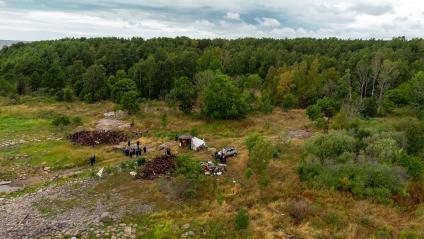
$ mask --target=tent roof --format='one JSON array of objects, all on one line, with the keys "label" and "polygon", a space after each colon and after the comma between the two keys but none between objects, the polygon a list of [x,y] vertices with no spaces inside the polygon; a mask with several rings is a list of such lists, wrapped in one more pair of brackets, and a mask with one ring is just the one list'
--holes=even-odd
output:
[{"label": "tent roof", "polygon": [[193,136],[185,134],[186,135],[181,135],[177,138],[184,140],[192,139],[193,137]]}]

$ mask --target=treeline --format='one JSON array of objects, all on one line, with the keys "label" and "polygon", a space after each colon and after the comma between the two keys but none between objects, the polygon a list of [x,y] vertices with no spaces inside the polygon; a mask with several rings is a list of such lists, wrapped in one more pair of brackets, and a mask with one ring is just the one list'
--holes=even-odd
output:
[{"label": "treeline", "polygon": [[395,106],[413,105],[420,112],[424,93],[424,46],[424,40],[416,39],[395,38],[389,41],[375,40],[303,39],[291,39],[279,40],[271,39],[199,40],[180,37],[174,39],[162,38],[146,40],[137,37],[130,40],[114,38],[68,39],[15,44],[0,51],[0,95],[48,94],[56,96],[58,100],[71,100],[77,97],[88,102],[110,99],[123,104],[138,99],[166,99],[171,104],[178,105],[183,112],[190,112],[194,105],[198,104],[205,115],[214,118],[235,118],[242,117],[251,111],[271,111],[274,106],[280,106],[286,109],[297,107],[305,108],[309,106],[308,115],[317,121],[324,116],[330,117],[345,105],[354,106],[356,110],[365,116],[383,114]]}]

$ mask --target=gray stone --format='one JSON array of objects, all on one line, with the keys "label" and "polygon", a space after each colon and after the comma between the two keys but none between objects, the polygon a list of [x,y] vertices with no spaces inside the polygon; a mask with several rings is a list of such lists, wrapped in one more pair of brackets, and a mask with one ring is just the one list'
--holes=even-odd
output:
[{"label": "gray stone", "polygon": [[108,212],[103,212],[100,217],[99,220],[101,222],[107,222],[111,221],[111,214]]},{"label": "gray stone", "polygon": [[183,227],[180,227],[184,230],[185,230],[189,229],[191,225],[188,223],[185,224],[181,226]]}]

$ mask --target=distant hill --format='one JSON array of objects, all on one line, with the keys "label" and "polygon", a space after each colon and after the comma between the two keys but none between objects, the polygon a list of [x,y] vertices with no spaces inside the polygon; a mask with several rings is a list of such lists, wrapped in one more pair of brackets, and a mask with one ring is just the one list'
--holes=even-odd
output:
[{"label": "distant hill", "polygon": [[5,46],[9,46],[18,42],[20,41],[10,40],[0,40],[0,49],[4,47]]}]

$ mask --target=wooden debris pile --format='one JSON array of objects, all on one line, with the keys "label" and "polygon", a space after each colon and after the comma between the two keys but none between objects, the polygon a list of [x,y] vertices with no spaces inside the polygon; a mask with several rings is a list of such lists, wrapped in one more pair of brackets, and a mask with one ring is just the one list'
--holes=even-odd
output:
[{"label": "wooden debris pile", "polygon": [[121,132],[117,131],[82,131],[75,133],[70,136],[70,140],[74,143],[78,143],[78,144],[86,146],[92,146],[102,144],[119,144],[119,143],[127,140],[127,136]]},{"label": "wooden debris pile", "polygon": [[150,180],[160,175],[162,175],[172,171],[175,170],[176,166],[175,160],[176,156],[174,155],[165,155],[154,158],[153,160],[147,162],[143,168],[139,169],[135,177],[135,178],[140,179],[146,179]]}]

